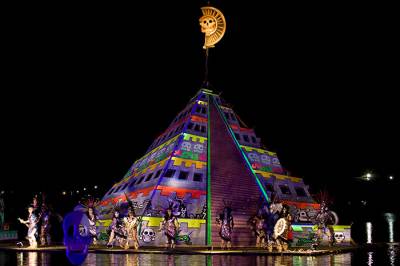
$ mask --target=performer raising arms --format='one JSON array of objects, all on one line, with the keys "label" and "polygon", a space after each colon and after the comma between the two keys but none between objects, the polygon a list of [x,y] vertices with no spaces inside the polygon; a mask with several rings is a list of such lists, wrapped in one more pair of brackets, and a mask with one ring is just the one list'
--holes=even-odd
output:
[{"label": "performer raising arms", "polygon": [[28,231],[26,239],[28,240],[31,248],[37,248],[37,241],[36,239],[38,232],[37,228],[38,218],[34,212],[34,208],[31,204],[28,208],[28,219],[26,220],[24,220],[20,218],[18,218],[19,221],[24,224],[28,227]]}]

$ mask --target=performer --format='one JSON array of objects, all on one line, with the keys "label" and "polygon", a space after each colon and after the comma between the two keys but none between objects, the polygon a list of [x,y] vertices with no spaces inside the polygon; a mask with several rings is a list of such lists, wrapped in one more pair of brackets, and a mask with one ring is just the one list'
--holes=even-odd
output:
[{"label": "performer", "polygon": [[123,242],[126,238],[126,234],[123,225],[120,215],[119,209],[115,209],[111,224],[110,223],[109,230],[109,239],[107,245],[107,247],[111,247],[112,248],[114,244],[115,239],[120,246],[120,247],[124,248],[124,246]]},{"label": "performer", "polygon": [[259,212],[258,214],[251,218],[250,222],[253,230],[256,236],[256,247],[264,247],[265,243],[266,235],[264,228],[265,230],[265,220],[262,214],[262,213]]},{"label": "performer", "polygon": [[93,207],[89,207],[87,213],[87,215],[89,223],[89,234],[91,235],[92,239],[92,244],[97,245],[97,227],[96,225],[98,218]]},{"label": "performer", "polygon": [[42,203],[41,210],[39,215],[40,225],[40,244],[43,246],[50,245],[51,241],[50,230],[51,226],[50,221],[50,211],[44,201]]},{"label": "performer", "polygon": [[289,248],[289,243],[292,239],[292,230],[291,225],[292,217],[290,213],[289,212],[289,206],[285,205],[282,205],[282,210],[280,213],[280,217],[276,223],[274,228],[274,232],[273,237],[276,243],[276,245],[278,252],[285,251]]},{"label": "performer", "polygon": [[319,246],[322,240],[324,234],[327,235],[329,242],[329,246],[333,246],[335,240],[334,237],[334,230],[332,225],[335,224],[335,218],[329,209],[326,202],[322,201],[320,205],[320,207],[319,211],[314,219],[314,222],[317,226],[317,231],[313,240],[311,247],[314,249],[318,246]]},{"label": "performer", "polygon": [[224,200],[224,203],[225,206],[222,213],[220,213],[219,217],[216,218],[216,221],[220,228],[219,234],[221,238],[221,248],[224,249],[225,247],[229,250],[232,246],[231,240],[232,236],[232,232],[234,227],[234,224],[231,207],[226,205]]},{"label": "performer", "polygon": [[160,225],[160,227],[159,231],[164,230],[164,232],[167,238],[167,241],[166,246],[172,248],[176,247],[175,246],[175,238],[179,229],[179,223],[177,218],[173,213],[172,205],[170,203],[170,205],[166,211],[163,219]]},{"label": "performer", "polygon": [[128,216],[123,219],[124,224],[127,236],[126,242],[125,245],[125,249],[129,249],[129,241],[133,241],[133,245],[136,250],[139,248],[139,244],[137,236],[137,229],[139,222],[138,218],[136,216],[133,208],[129,206],[128,211]]},{"label": "performer", "polygon": [[96,199],[92,197],[88,197],[90,198],[85,198],[80,201],[79,202],[79,206],[75,209],[81,211],[85,212],[86,216],[87,216],[89,225],[87,229],[92,239],[92,244],[97,245],[97,227],[98,217],[96,212],[96,208],[100,202],[99,199]]},{"label": "performer", "polygon": [[37,239],[36,241],[37,233],[37,228],[38,218],[34,212],[34,208],[31,204],[28,208],[28,219],[26,220],[24,220],[20,218],[18,218],[19,221],[24,224],[28,227],[28,231],[26,239],[28,240],[31,248],[37,248]]}]

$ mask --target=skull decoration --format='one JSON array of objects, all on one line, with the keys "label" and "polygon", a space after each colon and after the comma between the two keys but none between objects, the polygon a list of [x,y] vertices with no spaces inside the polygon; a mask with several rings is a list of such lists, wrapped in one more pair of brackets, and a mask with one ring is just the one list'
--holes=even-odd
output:
[{"label": "skull decoration", "polygon": [[155,240],[155,235],[156,235],[153,229],[149,228],[145,228],[142,232],[142,233],[139,238],[140,240],[144,240],[142,241],[148,243]]},{"label": "skull decoration", "polygon": [[199,21],[201,28],[201,32],[206,34],[206,36],[210,36],[211,35],[216,31],[217,27],[217,22],[215,18],[215,17],[207,15],[203,16],[202,16]]},{"label": "skull decoration", "polygon": [[279,159],[277,157],[273,157],[275,158],[272,158],[272,164],[276,165],[280,165]]},{"label": "skull decoration", "polygon": [[344,233],[342,232],[336,232],[334,235],[335,241],[338,243],[342,243],[344,241],[345,237]]},{"label": "skull decoration", "polygon": [[261,161],[263,164],[267,164],[267,165],[271,164],[271,160],[269,156],[265,154],[264,154],[260,156]]},{"label": "skull decoration", "polygon": [[310,218],[308,214],[308,211],[303,209],[298,209],[297,212],[296,218],[297,222],[306,222],[310,221]]},{"label": "skull decoration", "polygon": [[87,216],[81,211],[73,211],[65,216],[63,223],[64,239],[64,244],[66,247],[66,254],[71,263],[75,265],[80,264],[85,260],[88,253],[88,248],[91,242],[92,238],[90,235],[88,230],[89,224]]},{"label": "skull decoration", "polygon": [[249,160],[252,162],[260,162],[260,158],[259,158],[258,154],[254,153],[248,153]]},{"label": "skull decoration", "polygon": [[202,144],[195,144],[193,148],[194,148],[194,152],[198,153],[202,153],[204,152],[204,148]]},{"label": "skull decoration", "polygon": [[181,146],[181,149],[185,151],[191,151],[191,146],[192,146],[190,142],[183,142]]}]

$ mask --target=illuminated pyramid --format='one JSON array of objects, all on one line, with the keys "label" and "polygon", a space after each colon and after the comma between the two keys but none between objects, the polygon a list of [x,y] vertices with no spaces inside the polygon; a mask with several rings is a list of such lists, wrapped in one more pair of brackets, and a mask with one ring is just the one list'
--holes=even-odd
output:
[{"label": "illuminated pyramid", "polygon": [[133,201],[136,213],[143,219],[139,240],[141,245],[159,246],[165,243],[165,236],[157,230],[162,219],[164,209],[172,202],[178,211],[181,232],[177,239],[179,244],[210,245],[219,246],[219,228],[216,223],[216,217],[223,210],[224,200],[231,202],[235,225],[232,242],[233,246],[245,246],[254,245],[255,239],[247,224],[248,219],[257,212],[257,204],[261,199],[267,202],[273,191],[282,200],[291,205],[293,214],[298,219],[307,219],[298,214],[301,208],[312,212],[317,208],[301,178],[287,177],[275,153],[263,149],[260,139],[256,135],[253,129],[245,127],[236,114],[223,99],[209,90],[202,89],[175,118],[167,129],[151,145],[144,156],[136,161],[123,178],[106,193],[99,208],[105,227],[109,224],[112,210],[117,203],[126,211],[127,206],[126,195]]}]

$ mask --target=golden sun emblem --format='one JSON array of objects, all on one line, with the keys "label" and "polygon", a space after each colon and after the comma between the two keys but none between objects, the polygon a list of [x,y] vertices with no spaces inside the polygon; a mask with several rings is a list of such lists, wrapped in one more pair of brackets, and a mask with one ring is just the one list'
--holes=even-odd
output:
[{"label": "golden sun emblem", "polygon": [[226,30],[226,21],[224,16],[221,11],[213,7],[208,6],[201,8],[203,15],[199,20],[201,28],[201,32],[205,34],[205,42],[203,48],[205,49],[212,48],[217,43],[221,40]]}]

